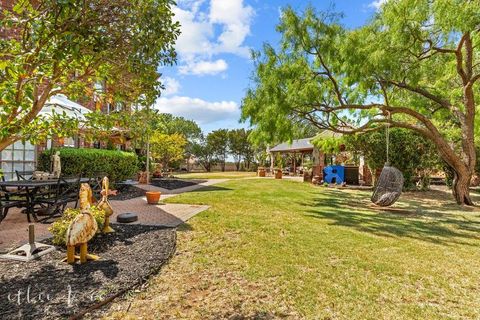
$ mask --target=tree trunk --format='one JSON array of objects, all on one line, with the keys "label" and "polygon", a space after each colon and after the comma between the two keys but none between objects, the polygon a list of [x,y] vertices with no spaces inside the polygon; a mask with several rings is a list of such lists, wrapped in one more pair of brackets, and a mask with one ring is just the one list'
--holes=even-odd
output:
[{"label": "tree trunk", "polygon": [[460,170],[455,170],[454,178],[452,187],[452,191],[457,203],[463,205],[461,204],[472,206],[474,205],[473,201],[471,200],[469,187],[470,187],[471,174],[468,174],[468,172],[463,172]]},{"label": "tree trunk", "polygon": [[10,145],[15,142],[15,138],[14,140],[12,137],[8,137],[0,141],[0,152],[2,151]]}]

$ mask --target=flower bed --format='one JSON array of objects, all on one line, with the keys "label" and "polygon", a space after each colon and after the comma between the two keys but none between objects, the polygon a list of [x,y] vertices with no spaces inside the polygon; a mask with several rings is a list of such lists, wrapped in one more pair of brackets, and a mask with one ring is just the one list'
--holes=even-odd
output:
[{"label": "flower bed", "polygon": [[0,307],[4,319],[49,319],[64,318],[81,313],[110,299],[143,282],[150,276],[158,272],[174,253],[176,241],[176,230],[157,227],[140,225],[114,225],[115,233],[95,237],[89,244],[89,252],[99,255],[102,259],[81,265],[70,265],[60,260],[66,255],[64,247],[39,259],[26,263],[10,261],[0,261],[1,278]]}]

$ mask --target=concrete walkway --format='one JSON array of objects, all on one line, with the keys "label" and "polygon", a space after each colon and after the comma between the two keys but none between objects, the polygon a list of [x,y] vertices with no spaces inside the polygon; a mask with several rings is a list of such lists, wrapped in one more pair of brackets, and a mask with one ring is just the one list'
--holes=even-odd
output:
[{"label": "concrete walkway", "polygon": [[[139,197],[127,200],[109,200],[114,210],[114,214],[111,219],[112,223],[116,223],[116,216],[121,213],[129,212],[136,213],[140,219],[135,224],[140,224],[171,227],[176,227],[185,222],[195,215],[209,208],[209,206],[203,205],[173,204],[148,205],[145,197]],[[20,209],[13,209],[10,210],[6,218],[0,224],[0,253],[6,252],[28,241],[28,224],[26,215],[21,213]],[[229,179],[213,179],[209,180],[202,180],[199,184],[173,190],[169,190],[150,185],[138,185],[136,186],[147,191],[159,191],[162,193],[161,200],[168,198],[187,192],[193,191],[227,181]],[[50,237],[51,233],[48,230],[49,224],[35,223],[35,229],[37,241]]]}]

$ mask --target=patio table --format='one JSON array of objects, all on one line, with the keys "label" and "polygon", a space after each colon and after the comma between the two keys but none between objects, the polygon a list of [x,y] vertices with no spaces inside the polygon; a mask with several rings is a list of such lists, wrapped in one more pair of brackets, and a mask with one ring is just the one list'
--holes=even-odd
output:
[{"label": "patio table", "polygon": [[[41,189],[46,187],[55,186],[59,183],[58,179],[50,179],[48,180],[29,180],[7,181],[0,181],[0,187],[12,188],[16,188],[25,190],[25,200],[18,202],[23,205],[19,208],[24,207],[27,215],[28,222],[31,222],[30,214],[34,217],[36,223],[38,219],[34,210],[34,201],[35,197]],[[61,184],[66,184],[75,183],[79,180],[74,178],[70,179],[65,179],[62,181],[60,181]],[[81,178],[80,183],[90,182],[90,179],[88,178]]]}]

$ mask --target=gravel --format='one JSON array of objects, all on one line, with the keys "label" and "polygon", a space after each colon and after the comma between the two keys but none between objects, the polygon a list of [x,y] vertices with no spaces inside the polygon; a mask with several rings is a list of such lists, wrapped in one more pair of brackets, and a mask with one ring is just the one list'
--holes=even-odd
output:
[{"label": "gravel", "polygon": [[188,181],[176,179],[169,178],[163,179],[152,179],[150,184],[159,187],[170,190],[172,190],[186,187],[196,185],[200,182],[196,181]]},{"label": "gravel", "polygon": [[117,195],[113,196],[109,196],[108,199],[113,200],[127,200],[143,196],[145,196],[145,190],[135,186],[130,185],[122,188],[118,191]]},{"label": "gravel", "polygon": [[92,307],[109,300],[113,297],[142,283],[150,276],[159,272],[160,268],[168,261],[175,251],[176,241],[176,233],[175,229],[141,225],[125,225],[113,224],[116,233],[96,236],[89,244],[89,252],[100,256],[101,260],[88,262],[82,265],[78,264],[70,265],[61,261],[65,256],[65,249],[61,248],[36,260],[27,263],[11,261],[0,261],[0,301],[1,319],[54,319],[70,317],[83,312]]}]

